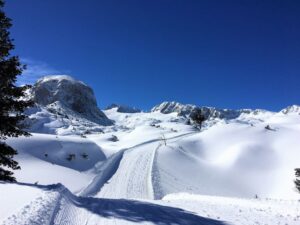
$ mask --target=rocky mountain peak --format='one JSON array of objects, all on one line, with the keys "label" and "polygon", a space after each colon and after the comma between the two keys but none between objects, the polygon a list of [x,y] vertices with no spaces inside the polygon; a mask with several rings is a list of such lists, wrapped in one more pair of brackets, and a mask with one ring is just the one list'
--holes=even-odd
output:
[{"label": "rocky mountain peak", "polygon": [[103,125],[111,125],[112,123],[100,109],[98,108],[96,99],[93,91],[88,85],[69,76],[65,75],[54,75],[52,76],[47,76],[40,79],[36,82],[32,89],[33,98],[36,103],[42,106],[53,108],[53,104],[59,105],[64,108],[73,112],[84,118],[96,123]]}]

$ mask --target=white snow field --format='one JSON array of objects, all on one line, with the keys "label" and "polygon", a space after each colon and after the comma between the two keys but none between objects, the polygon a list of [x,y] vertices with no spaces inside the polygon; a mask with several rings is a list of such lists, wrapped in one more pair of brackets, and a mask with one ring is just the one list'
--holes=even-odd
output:
[{"label": "white snow field", "polygon": [[[22,168],[14,172],[19,183],[0,183],[0,224],[71,224],[157,224],[161,225],[178,224],[195,224],[199,225],[222,224],[249,225],[300,224],[300,195],[294,188],[294,169],[300,167],[300,106],[291,106],[277,113],[263,110],[221,110],[205,107],[208,118],[200,131],[192,124],[188,123],[188,115],[196,106],[170,102],[157,106],[150,112],[143,112],[123,106],[125,110],[120,110],[118,105],[103,111],[95,110],[95,101],[92,108],[99,117],[99,123],[89,120],[92,114],[88,112],[83,118],[79,112],[72,113],[72,109],[58,97],[55,106],[35,105],[39,110],[29,110],[32,137],[7,138],[7,143],[17,149],[19,154],[15,158]],[[68,82],[69,77],[54,76],[55,82]],[[88,98],[93,100],[92,91],[88,89]],[[56,93],[52,87],[46,86],[58,96],[66,96]],[[52,78],[46,77],[47,85]],[[71,83],[78,82],[72,78]],[[38,84],[43,86],[43,80]]]}]

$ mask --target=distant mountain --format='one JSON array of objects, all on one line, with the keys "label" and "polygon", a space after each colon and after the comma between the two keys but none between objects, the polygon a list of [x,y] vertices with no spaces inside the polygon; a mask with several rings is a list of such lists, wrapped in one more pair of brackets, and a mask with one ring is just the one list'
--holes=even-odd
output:
[{"label": "distant mountain", "polygon": [[183,104],[173,101],[169,102],[165,101],[158,105],[154,106],[151,110],[151,112],[160,112],[164,114],[174,113],[175,112],[179,114],[177,115],[184,116],[188,116],[193,110],[197,108],[197,106],[195,105],[187,104]]},{"label": "distant mountain", "polygon": [[[205,126],[209,127],[220,122],[230,122],[234,120],[241,123],[254,124],[266,121],[276,113],[260,109],[241,109],[237,110],[227,109],[220,109],[213,107],[199,106],[191,104],[184,104],[174,101],[168,102],[164,102],[152,108],[151,112],[147,113],[142,113],[145,117],[145,121],[140,118],[142,114],[141,110],[136,108],[118,104],[112,104],[106,108],[104,112],[99,109],[92,89],[84,83],[66,75],[56,75],[52,76],[47,76],[40,79],[35,83],[31,90],[29,95],[35,101],[36,105],[25,112],[30,117],[25,122],[28,126],[29,132],[57,134],[63,135],[76,134],[82,135],[95,132],[109,132],[112,130],[125,129],[123,130],[133,129],[137,126],[144,123],[154,124],[158,123],[160,116],[156,113],[166,114],[170,114],[169,120],[183,124],[186,123],[186,120],[195,109],[201,109],[206,119]],[[289,114],[298,115],[300,112],[300,106],[294,105],[281,110],[278,114],[284,115]]]},{"label": "distant mountain", "polygon": [[173,101],[169,102],[164,102],[158,105],[157,105],[151,109],[151,112],[160,112],[164,114],[174,113],[174,112],[178,114],[178,116],[183,116],[188,117],[192,112],[194,110],[197,108],[201,109],[206,119],[227,119],[225,120],[235,119],[239,118],[241,115],[245,115],[246,114],[255,116],[259,114],[266,113],[272,113],[268,111],[260,109],[254,109],[256,110],[248,109],[233,110],[231,109],[219,109],[214,107],[198,106],[190,104],[184,104]]},{"label": "distant mountain", "polygon": [[106,110],[114,109],[115,108],[117,112],[124,113],[137,113],[141,112],[141,110],[134,107],[127,106],[118,104],[113,104],[109,105],[107,108],[106,106]]},{"label": "distant mountain", "polygon": [[288,107],[281,110],[280,112],[284,114],[296,114],[300,115],[300,106],[298,105],[291,105],[293,106],[288,106]]}]

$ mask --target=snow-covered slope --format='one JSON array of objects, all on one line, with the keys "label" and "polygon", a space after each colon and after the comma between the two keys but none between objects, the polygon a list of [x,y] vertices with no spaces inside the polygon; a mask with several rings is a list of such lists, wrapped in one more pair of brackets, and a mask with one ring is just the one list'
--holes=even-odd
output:
[{"label": "snow-covered slope", "polygon": [[[54,76],[41,79],[34,87],[33,94],[37,102],[36,106],[27,110],[29,129],[32,133],[32,137],[8,138],[7,142],[19,151],[16,157],[22,169],[15,172],[17,180],[28,184],[10,184],[0,183],[0,221],[5,221],[4,224],[25,224],[33,218],[37,224],[50,224],[130,224],[134,223],[155,224],[224,224],[223,220],[232,224],[297,224],[299,220],[298,194],[294,187],[294,169],[300,166],[300,123],[299,106],[291,106],[276,113],[264,110],[252,110],[248,109],[234,110],[218,109],[211,107],[201,107],[173,102],[165,102],[153,108],[151,112],[133,112],[131,107],[120,110],[120,105],[110,107],[102,112],[97,107],[92,91],[84,83],[65,76]],[[207,118],[201,130],[188,123],[190,112],[199,107]],[[164,206],[184,208],[197,214],[193,215],[177,208],[164,208]],[[84,109],[75,105],[82,100],[86,103]],[[8,199],[15,198],[11,195],[22,196],[14,203]],[[77,90],[74,96],[64,93],[67,88],[70,92]],[[10,208],[4,210],[5,204],[1,202],[9,202]],[[27,191],[29,197],[22,197]],[[1,193],[6,193],[5,199]],[[63,184],[51,186],[56,183]],[[182,219],[173,220],[177,217]]]},{"label": "snow-covered slope", "polygon": [[[43,184],[62,183],[73,191],[79,191],[93,178],[94,174],[87,172],[83,173],[83,172],[93,168],[96,164],[107,159],[101,148],[93,142],[81,137],[71,137],[42,134],[34,134],[30,137],[11,138],[6,142],[19,151],[16,158],[22,169],[15,171],[15,175],[18,181],[22,182]],[[70,154],[75,156],[70,158]]]},{"label": "snow-covered slope", "polygon": [[[294,169],[300,166],[300,154],[299,150],[300,116],[296,122],[292,117],[290,123],[299,125],[291,128],[288,124],[283,124],[263,123],[253,126],[238,123],[224,124],[217,125],[205,131],[168,144],[157,151],[156,167],[159,181],[158,196],[162,197],[167,194],[177,192],[186,192],[213,195],[225,196],[246,197],[250,198],[256,196],[276,198],[299,198],[299,194],[294,189]],[[274,130],[268,130],[265,128],[267,124]]]},{"label": "snow-covered slope", "polygon": [[[58,225],[62,224],[71,225],[80,225],[84,224],[89,225],[101,224],[106,225],[113,225],[143,224],[148,225],[152,224],[170,225],[168,224],[179,225],[226,225],[222,221],[203,217],[176,207],[169,206],[162,204],[164,202],[143,202],[134,200],[118,199],[105,199],[81,197],[73,195],[70,191],[60,184],[47,186],[32,186],[24,184],[20,185],[10,184],[0,184],[0,192],[4,195],[0,195],[0,201],[8,207],[0,211],[0,223],[4,225],[37,224],[49,224]],[[20,195],[26,196],[20,199]],[[19,205],[16,207],[16,202]],[[6,196],[10,196],[8,199]]]},{"label": "snow-covered slope", "polygon": [[197,215],[217,220],[225,221],[229,224],[242,225],[266,225],[264,224],[273,225],[277,224],[288,225],[296,225],[300,224],[300,202],[294,201],[267,199],[255,199],[233,198],[213,196],[193,195],[185,193],[179,193],[165,196],[162,202],[165,205],[184,208],[186,210],[197,213]]},{"label": "snow-covered slope", "polygon": [[0,202],[6,206],[0,212],[0,224],[7,225],[36,224],[49,224],[58,225],[62,224],[71,225],[85,225],[100,224],[107,225],[114,224],[127,225],[131,224],[192,225],[251,225],[255,224],[260,225],[270,225],[279,224],[298,225],[300,221],[300,207],[298,203],[294,201],[275,200],[265,199],[244,199],[208,196],[204,196],[192,195],[184,193],[169,195],[162,200],[156,201],[143,201],[120,199],[106,199],[79,197],[73,195],[70,191],[60,184],[45,186],[40,186],[24,184],[0,184]]}]

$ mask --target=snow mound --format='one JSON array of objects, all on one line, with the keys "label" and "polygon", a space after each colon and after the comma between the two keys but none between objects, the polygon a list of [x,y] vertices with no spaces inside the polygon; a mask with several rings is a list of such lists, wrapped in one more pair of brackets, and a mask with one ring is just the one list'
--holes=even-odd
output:
[{"label": "snow mound", "polygon": [[[295,191],[294,182],[294,168],[298,168],[300,155],[298,149],[299,143],[299,122],[300,118],[288,117],[289,121],[280,124],[269,121],[251,126],[239,123],[218,124],[204,131],[174,142],[166,141],[166,146],[161,146],[156,153],[156,158],[154,168],[155,173],[154,176],[156,184],[155,193],[156,198],[160,198],[168,194],[178,192],[185,192],[210,195],[237,197],[245,197],[250,198],[256,196],[267,198],[297,199],[299,194]],[[268,123],[274,130],[269,130],[265,128]],[[297,124],[297,126],[291,126],[291,124]]]},{"label": "snow mound", "polygon": [[39,105],[52,108],[52,112],[54,110],[51,104],[60,104],[62,109],[70,110],[76,114],[81,117],[101,125],[111,125],[112,121],[108,119],[104,113],[97,107],[97,103],[92,89],[81,81],[78,81],[71,77],[66,75],[55,75],[53,76],[47,76],[40,79],[35,84],[32,89],[33,98],[35,102]]}]

